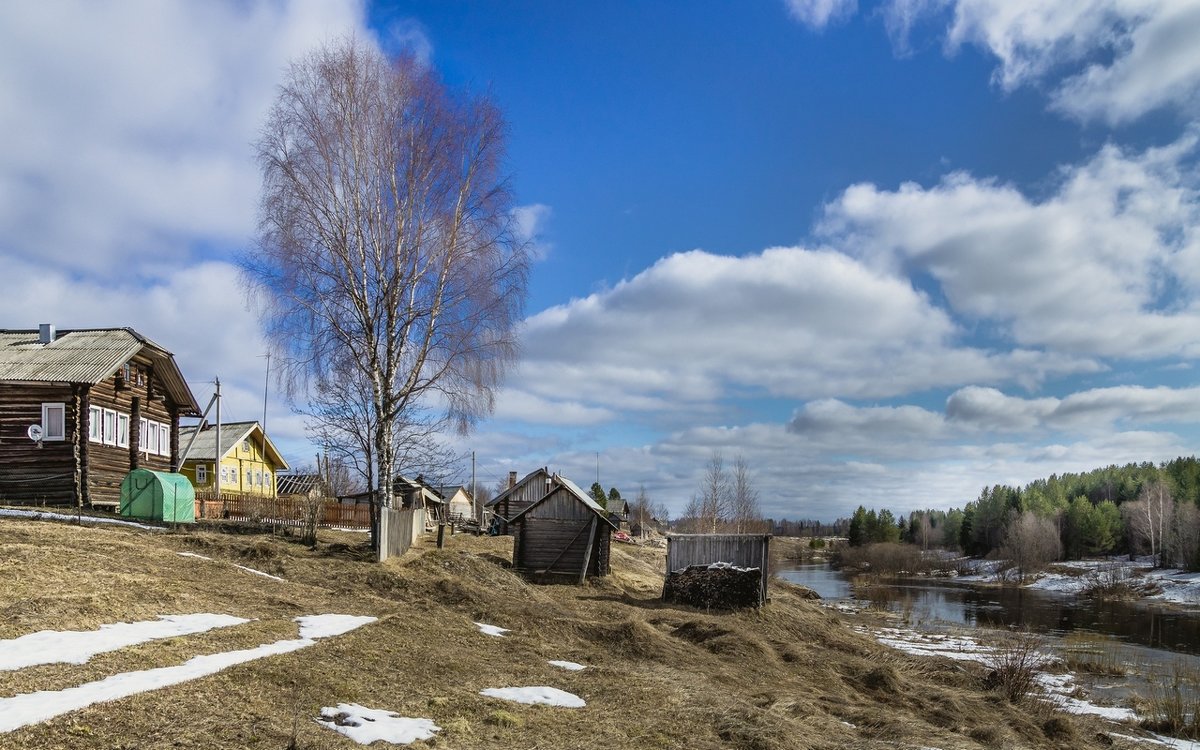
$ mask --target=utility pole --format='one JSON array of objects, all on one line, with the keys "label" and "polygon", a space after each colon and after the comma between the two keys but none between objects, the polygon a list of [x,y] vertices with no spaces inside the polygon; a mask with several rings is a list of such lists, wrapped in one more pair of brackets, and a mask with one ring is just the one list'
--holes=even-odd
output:
[{"label": "utility pole", "polygon": [[215,385],[216,413],[216,448],[214,468],[217,500],[220,500],[222,485],[221,478],[222,480],[221,461],[222,457],[221,442],[221,394],[219,377],[215,377],[214,381]]},{"label": "utility pole", "polygon": [[483,517],[482,505],[478,503],[477,496],[476,473],[476,455],[474,450],[472,450],[471,457],[471,492],[472,502],[477,512],[480,529],[482,531]]},{"label": "utility pole", "polygon": [[599,455],[598,450],[595,454],[596,458],[596,483],[600,485],[600,470]]},{"label": "utility pole", "polygon": [[265,494],[275,497],[276,484],[271,473],[267,468],[267,435],[266,431],[267,421],[267,406],[271,355],[268,351],[265,355],[266,361],[266,367],[264,379],[263,420],[261,425],[262,433],[262,452],[259,460],[263,467],[264,483],[270,483],[269,493],[266,486],[262,488]]}]

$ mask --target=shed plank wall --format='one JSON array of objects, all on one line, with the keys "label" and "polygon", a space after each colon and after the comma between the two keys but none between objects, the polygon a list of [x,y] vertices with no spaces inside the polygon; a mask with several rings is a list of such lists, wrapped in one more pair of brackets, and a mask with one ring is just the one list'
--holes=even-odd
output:
[{"label": "shed plank wall", "polygon": [[521,572],[573,576],[578,576],[590,548],[592,553],[588,563],[588,575],[608,575],[611,527],[602,521],[598,522],[594,533],[589,533],[593,523],[597,519],[596,514],[564,488],[560,488],[523,516],[514,526],[514,567]]},{"label": "shed plank wall", "polygon": [[[513,489],[512,493],[495,506],[495,512],[503,519],[511,519],[524,510],[545,496],[546,488],[545,480],[547,476],[545,472],[540,471],[529,481]],[[503,533],[510,533],[506,525]]]}]

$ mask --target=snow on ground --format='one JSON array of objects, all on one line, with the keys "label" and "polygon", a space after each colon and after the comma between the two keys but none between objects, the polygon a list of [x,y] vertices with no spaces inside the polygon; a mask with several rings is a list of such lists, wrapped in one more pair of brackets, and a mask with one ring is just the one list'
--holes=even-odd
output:
[{"label": "snow on ground", "polygon": [[[251,568],[234,563],[228,563],[238,569],[254,574],[274,580],[284,582],[285,579]],[[177,555],[181,556],[217,562],[221,562],[207,556],[192,552],[177,552]]]},{"label": "snow on ground", "polygon": [[1169,569],[1157,569],[1144,572],[1144,578],[1161,586],[1162,592],[1147,598],[1157,599],[1177,604],[1200,605],[1200,573],[1191,573],[1179,570]]},{"label": "snow on ground", "polygon": [[155,531],[164,531],[166,527],[152,526],[135,522],[103,517],[97,517],[85,515],[81,516],[49,512],[0,508],[0,517],[6,517],[25,518],[35,520],[46,520],[75,523],[81,520],[85,524],[106,524],[117,525]]},{"label": "snow on ground", "polygon": [[[941,656],[964,661],[973,661],[985,664],[996,654],[996,649],[985,645],[970,637],[933,634],[895,628],[884,628],[874,631],[859,629],[873,635],[879,642],[907,653],[920,656]],[[1102,706],[1071,696],[1075,689],[1073,676],[1069,674],[1051,674],[1042,672],[1037,675],[1037,682],[1050,701],[1069,713],[1094,715],[1117,721],[1136,720],[1136,715],[1130,709]]]},{"label": "snow on ground", "polygon": [[497,626],[479,622],[473,622],[479,629],[481,633],[495,637],[504,637],[504,633],[511,632],[511,630]]},{"label": "snow on ground", "polygon": [[550,665],[571,671],[581,671],[587,668],[586,666],[575,662],[556,660],[549,660],[548,662]]},{"label": "snow on ground", "polygon": [[586,707],[585,701],[577,695],[551,687],[543,686],[527,687],[491,688],[480,691],[482,695],[525,704],[537,704],[573,708]]},{"label": "snow on ground", "polygon": [[373,617],[328,614],[294,618],[300,625],[300,638],[273,642],[249,649],[197,656],[180,665],[117,674],[104,679],[57,691],[41,691],[0,699],[0,733],[6,733],[22,727],[43,722],[56,717],[97,703],[114,701],[133,695],[182,683],[215,674],[231,666],[302,649],[313,645],[320,639],[343,634],[377,619]]},{"label": "snow on ground", "polygon": [[320,714],[329,721],[315,720],[320,724],[341,734],[360,744],[368,745],[378,740],[394,744],[404,744],[431,739],[441,728],[430,719],[401,717],[394,712],[369,708],[356,704],[340,704],[336,707],[323,707]]},{"label": "snow on ground", "polygon": [[95,631],[40,631],[9,640],[0,640],[0,671],[18,670],[37,665],[58,663],[83,664],[96,655],[155,640],[206,632],[216,628],[228,627],[249,622],[247,619],[224,615],[202,613],[187,615],[163,615],[157,620],[102,625]]}]

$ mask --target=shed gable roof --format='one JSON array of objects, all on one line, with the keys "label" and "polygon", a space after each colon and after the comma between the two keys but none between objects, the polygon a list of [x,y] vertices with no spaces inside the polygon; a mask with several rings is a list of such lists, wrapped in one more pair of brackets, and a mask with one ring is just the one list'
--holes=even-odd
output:
[{"label": "shed gable roof", "polygon": [[564,489],[587,507],[602,520],[614,529],[618,527],[609,519],[605,510],[592,498],[585,493],[569,479],[556,475],[552,477],[553,483],[551,489],[544,494],[541,498],[508,520],[509,524],[517,523],[529,512],[544,502],[560,489]]},{"label": "shed gable roof", "polygon": [[529,482],[543,475],[550,476],[547,468],[541,467],[526,475],[512,486],[497,495],[485,504],[485,507],[491,507],[496,505],[519,489],[523,487]]},{"label": "shed gable roof", "polygon": [[140,353],[150,359],[167,392],[175,403],[182,407],[184,415],[199,414],[199,407],[171,353],[131,328],[60,330],[53,342],[41,344],[38,330],[0,330],[0,381],[79,383],[95,385],[111,377],[121,366]]}]

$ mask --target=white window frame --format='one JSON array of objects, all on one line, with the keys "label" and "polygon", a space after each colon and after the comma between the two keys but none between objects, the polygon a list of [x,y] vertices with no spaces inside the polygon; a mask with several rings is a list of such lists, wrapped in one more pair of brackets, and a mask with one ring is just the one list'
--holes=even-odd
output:
[{"label": "white window frame", "polygon": [[142,436],[142,448],[148,454],[157,454],[158,450],[158,438],[159,427],[158,423],[152,420],[146,420],[145,425],[146,429]]},{"label": "white window frame", "polygon": [[208,483],[207,472],[207,464],[196,464],[195,474],[196,478],[196,483],[199,485],[204,485]]},{"label": "white window frame", "polygon": [[[66,404],[63,402],[42,402],[41,424],[43,433],[42,438],[42,442],[51,441],[62,441],[66,439]],[[53,434],[50,428],[50,421],[49,414],[55,411],[59,412],[60,415],[59,420],[60,430],[57,434]]]},{"label": "white window frame", "polygon": [[113,446],[117,445],[117,411],[109,409],[102,409],[103,423],[102,441],[104,445]]},{"label": "white window frame", "polygon": [[102,408],[98,406],[89,406],[89,442],[96,443],[103,443],[103,423]]},{"label": "white window frame", "polygon": [[126,448],[129,446],[130,430],[130,416],[122,413],[117,413],[116,418],[116,446]]},{"label": "white window frame", "polygon": [[251,449],[249,440],[242,440],[242,451],[245,453],[250,453]]},{"label": "white window frame", "polygon": [[240,485],[239,470],[237,467],[231,467],[230,470],[231,479],[230,480],[230,484],[240,489]]},{"label": "white window frame", "polygon": [[170,456],[171,429],[169,424],[160,423],[159,438],[160,436],[159,449],[160,455],[165,456]]}]

